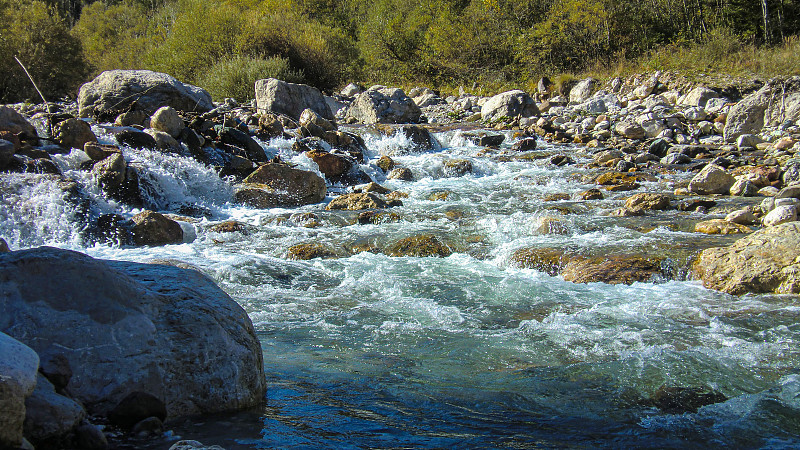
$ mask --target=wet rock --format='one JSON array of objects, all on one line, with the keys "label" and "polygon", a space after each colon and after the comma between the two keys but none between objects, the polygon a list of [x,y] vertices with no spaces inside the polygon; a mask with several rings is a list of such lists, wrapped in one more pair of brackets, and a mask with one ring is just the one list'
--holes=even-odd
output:
[{"label": "wet rock", "polygon": [[170,219],[159,213],[151,211],[143,211],[132,218],[134,225],[132,229],[133,241],[136,246],[156,246],[172,244],[178,244],[183,242],[183,231],[180,225],[175,221]]},{"label": "wet rock", "polygon": [[779,225],[784,223],[797,221],[798,216],[797,211],[797,205],[784,205],[776,207],[763,217],[762,222],[767,227]]},{"label": "wet rock", "polygon": [[414,178],[411,170],[407,168],[395,168],[388,174],[387,179],[396,179],[404,181],[413,181]]},{"label": "wet rock", "polygon": [[537,139],[534,137],[522,139],[517,142],[510,148],[514,151],[523,152],[535,150],[537,147]]},{"label": "wet rock", "polygon": [[435,150],[439,144],[433,134],[425,127],[417,125],[403,125],[399,126],[387,124],[376,124],[375,128],[387,136],[393,136],[399,133],[404,135],[411,142],[414,151],[421,152],[426,152]]},{"label": "wet rock", "polygon": [[383,86],[373,86],[364,92],[358,95],[346,112],[346,121],[368,124],[383,123],[419,123],[422,112],[413,100],[409,97],[400,88],[390,88]]},{"label": "wet rock", "polygon": [[380,184],[373,182],[363,185],[354,187],[352,191],[359,193],[365,193],[370,192],[382,195],[390,194],[391,190],[380,185]]},{"label": "wet rock", "polygon": [[626,199],[625,208],[633,212],[644,212],[658,210],[666,210],[670,208],[670,198],[665,195],[649,193],[639,193],[641,194],[636,194]]},{"label": "wet rock", "polygon": [[787,293],[796,294],[800,293],[800,222],[791,222],[767,227],[741,239],[727,248],[712,248],[703,250],[693,265],[695,277],[702,280],[705,287],[725,292],[734,295],[741,295],[747,293]]},{"label": "wet rock", "polygon": [[326,178],[334,182],[340,181],[342,177],[350,171],[354,164],[352,160],[343,156],[334,154],[321,150],[314,149],[306,152],[304,154],[318,165],[320,171],[324,174]]},{"label": "wet rock", "polygon": [[37,446],[62,446],[68,442],[71,436],[69,436],[85,417],[86,413],[81,405],[71,399],[56,393],[54,387],[41,373],[37,378],[35,391],[25,400],[26,412],[24,426],[24,436],[32,443]]},{"label": "wet rock", "polygon": [[462,159],[452,159],[444,161],[444,170],[445,176],[450,177],[461,177],[467,175],[473,171],[473,165],[470,160]]},{"label": "wet rock", "polygon": [[115,138],[120,145],[126,145],[133,148],[153,149],[157,147],[157,142],[152,136],[142,131],[130,128],[130,129],[127,128],[122,130],[114,135]]},{"label": "wet rock", "polygon": [[399,222],[402,218],[397,214],[392,212],[382,211],[376,211],[365,211],[359,214],[358,219],[359,224],[378,224]]},{"label": "wet rock", "polygon": [[712,220],[703,221],[695,224],[695,232],[710,234],[720,234],[724,235],[735,234],[744,234],[752,232],[752,230],[745,226],[722,219],[710,219]]},{"label": "wet rock", "polygon": [[505,135],[498,133],[488,133],[484,131],[476,131],[474,132],[464,132],[462,135],[464,139],[477,145],[484,147],[496,147],[501,145],[505,139]]},{"label": "wet rock", "polygon": [[241,222],[231,220],[212,225],[208,229],[210,231],[218,233],[232,233],[236,232],[245,234],[249,233],[249,227],[245,224]]},{"label": "wet rock", "polygon": [[81,117],[92,115],[104,120],[110,120],[123,112],[140,110],[150,115],[163,106],[170,106],[179,111],[205,112],[211,110],[213,106],[210,94],[203,89],[179,81],[170,75],[146,70],[112,70],[103,72],[93,80],[81,86],[78,96]]},{"label": "wet rock", "polygon": [[90,423],[84,420],[75,428],[75,441],[78,448],[86,450],[104,450],[108,448],[108,441],[102,430],[97,426]]},{"label": "wet rock", "polygon": [[334,116],[321,92],[310,85],[289,83],[272,78],[255,81],[255,97],[258,112],[262,114],[271,113],[284,114],[297,121],[305,109],[310,109],[323,118],[330,121],[334,120]]},{"label": "wet rock", "polygon": [[32,140],[34,144],[38,143],[38,137],[36,129],[28,120],[11,107],[0,105],[0,131],[6,131],[18,136],[22,140]]},{"label": "wet rock", "polygon": [[600,200],[604,199],[604,195],[602,193],[599,189],[594,188],[580,193],[580,198],[585,201],[596,200]]},{"label": "wet rock", "polygon": [[611,255],[613,256],[579,257],[571,259],[565,266],[562,272],[564,280],[578,283],[601,282],[611,284],[631,284],[635,282],[644,282],[649,281],[654,277],[661,274],[661,260],[635,255]]},{"label": "wet rock", "polygon": [[395,168],[396,164],[394,160],[390,156],[382,155],[379,159],[376,165],[382,170],[386,173],[390,172],[391,170]]},{"label": "wet rock", "polygon": [[166,420],[167,414],[166,404],[156,396],[146,392],[138,391],[134,391],[126,396],[109,412],[108,417],[113,423],[121,427],[129,429],[138,423],[150,417],[155,417],[162,421]]},{"label": "wet rock", "polygon": [[317,243],[303,243],[294,245],[287,250],[287,258],[294,260],[308,260],[317,258],[326,259],[336,258],[339,256],[335,250],[325,245]]},{"label": "wet rock", "polygon": [[284,132],[284,127],[276,114],[264,113],[259,116],[259,128],[258,135],[263,138],[270,138],[283,136]]},{"label": "wet rock", "polygon": [[575,162],[573,159],[568,156],[564,155],[556,155],[551,158],[549,162],[554,165],[559,167],[565,165],[574,164]]},{"label": "wet rock", "polygon": [[230,127],[220,127],[218,129],[218,136],[221,142],[240,148],[244,150],[246,158],[255,162],[266,162],[268,159],[264,149],[252,138],[246,133],[238,129]]},{"label": "wet rock", "polygon": [[246,312],[207,277],[196,271],[161,265],[98,260],[73,251],[41,247],[0,255],[0,292],[5,292],[4,314],[0,316],[0,330],[27,344],[45,359],[55,352],[66,355],[74,372],[69,388],[70,394],[94,415],[106,415],[125,397],[136,391],[151,393],[164,401],[169,417],[224,411],[253,406],[262,401],[265,390],[261,346]]},{"label": "wet rock", "polygon": [[405,256],[420,257],[446,257],[452,254],[450,247],[443,243],[435,236],[426,234],[408,237],[400,240],[391,245],[387,248],[385,253],[390,256],[401,257]]},{"label": "wet rock", "polygon": [[145,126],[149,125],[149,121],[150,117],[148,113],[142,110],[133,110],[118,115],[113,123],[117,126],[127,127],[132,126]]},{"label": "wet rock", "polygon": [[305,127],[314,126],[322,130],[324,136],[324,131],[336,131],[336,126],[330,121],[324,118],[310,108],[305,108],[300,115],[299,120],[300,126]]},{"label": "wet rock", "polygon": [[604,186],[609,190],[615,191],[624,190],[631,190],[639,187],[638,178],[637,176],[625,173],[617,172],[608,172],[598,176],[595,180],[595,183]]},{"label": "wet rock", "polygon": [[150,119],[150,127],[159,131],[164,132],[177,139],[185,127],[184,121],[183,120],[175,109],[169,106],[164,106],[155,111],[155,112]]},{"label": "wet rock", "polygon": [[[0,327],[0,447],[19,448],[23,441],[23,425],[26,413],[25,400],[33,391],[36,385],[39,357],[33,349],[2,332],[4,328]],[[0,257],[6,254],[0,252]]]},{"label": "wet rock", "polygon": [[722,167],[708,163],[690,182],[688,188],[690,192],[704,195],[711,194],[729,194],[731,188],[737,180]]},{"label": "wet rock", "polygon": [[516,116],[529,117],[538,115],[539,111],[534,100],[526,92],[519,90],[512,90],[495,95],[483,104],[480,111],[482,120],[487,121],[496,121],[505,118],[515,118]]},{"label": "wet rock", "polygon": [[53,126],[54,139],[59,145],[68,149],[75,148],[82,149],[87,142],[96,142],[97,138],[89,124],[82,120],[75,118],[71,118],[66,120],[59,122]]},{"label": "wet rock", "polygon": [[378,195],[371,193],[353,193],[341,195],[335,198],[327,205],[326,210],[356,210],[377,209],[388,208],[390,205]]},{"label": "wet rock", "polygon": [[13,159],[15,152],[15,148],[14,144],[4,139],[0,139],[0,169],[5,168]]},{"label": "wet rock", "polygon": [[94,164],[92,171],[93,175],[97,178],[100,185],[105,191],[110,193],[117,192],[122,186],[126,179],[127,163],[121,153],[112,153],[110,156]]},{"label": "wet rock", "polygon": [[[262,202],[256,197],[250,196],[250,200],[244,203],[261,208],[280,206],[297,206],[321,202],[325,197],[327,190],[325,180],[313,172],[296,169],[283,164],[269,163],[261,166],[244,180],[244,184],[259,184],[264,186],[249,186],[273,195],[262,197],[267,202]],[[241,197],[237,190],[237,201],[243,202]],[[265,186],[268,190],[264,191]]]},{"label": "wet rock", "polygon": [[517,267],[529,269],[534,269],[546,273],[551,276],[556,276],[562,271],[569,258],[562,250],[555,249],[530,247],[531,248],[522,248],[517,250],[511,255],[510,260],[511,264]]},{"label": "wet rock", "polygon": [[0,253],[7,253],[11,252],[11,251],[7,243],[4,239],[0,238]]},{"label": "wet rock", "polygon": [[680,202],[676,208],[680,211],[695,211],[702,210],[706,211],[716,206],[717,202],[712,200],[702,199],[693,199]]},{"label": "wet rock", "polygon": [[182,148],[177,140],[169,134],[165,132],[153,129],[147,129],[145,132],[151,136],[156,143],[156,148],[170,152],[180,152]]},{"label": "wet rock", "polygon": [[168,450],[225,450],[224,448],[216,445],[208,446],[205,445],[200,442],[192,440],[181,440],[172,445]]},{"label": "wet rock", "polygon": [[674,387],[662,386],[655,392],[651,398],[651,404],[668,414],[697,413],[700,407],[723,402],[728,399],[722,393],[712,390],[694,387]]},{"label": "wet rock", "polygon": [[57,391],[60,391],[67,387],[70,380],[73,374],[72,370],[69,364],[69,360],[62,354],[54,354],[45,360],[41,360],[39,372],[47,378]]},{"label": "wet rock", "polygon": [[96,142],[88,142],[84,144],[83,149],[87,156],[94,161],[100,161],[105,159],[115,154],[120,154],[121,150],[116,145],[100,144]]},{"label": "wet rock", "polygon": [[159,434],[163,432],[164,425],[162,421],[157,417],[149,417],[137,423],[132,427],[131,432],[139,436],[154,436]]}]

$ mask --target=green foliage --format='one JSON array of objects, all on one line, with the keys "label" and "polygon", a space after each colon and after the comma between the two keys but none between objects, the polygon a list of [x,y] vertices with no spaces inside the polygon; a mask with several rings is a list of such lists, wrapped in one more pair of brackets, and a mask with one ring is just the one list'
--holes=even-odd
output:
[{"label": "green foliage", "polygon": [[245,101],[253,98],[255,81],[266,78],[275,78],[294,83],[300,83],[305,82],[302,73],[291,69],[290,65],[288,60],[280,57],[256,58],[246,56],[236,55],[218,62],[198,80],[198,84],[209,91],[214,99],[230,97],[240,101]]},{"label": "green foliage", "polygon": [[154,37],[154,29],[153,24],[148,17],[147,11],[141,4],[129,0],[112,6],[108,6],[101,2],[95,2],[83,9],[80,19],[71,32],[75,36],[81,41],[87,59],[97,73],[107,70],[116,69],[141,69],[145,67],[142,58],[153,43]]},{"label": "green foliage", "polygon": [[82,52],[80,41],[69,34],[67,26],[54,10],[38,0],[9,0],[0,2],[0,93],[0,102],[14,102],[26,100],[40,101],[38,95],[22,69],[13,58],[16,54],[26,67],[48,100],[54,100],[66,95],[73,94],[88,73],[88,66]]}]

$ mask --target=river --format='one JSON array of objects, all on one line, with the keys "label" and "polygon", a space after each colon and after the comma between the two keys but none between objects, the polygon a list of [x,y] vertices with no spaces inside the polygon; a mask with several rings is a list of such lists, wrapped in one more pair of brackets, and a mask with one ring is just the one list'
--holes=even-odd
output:
[{"label": "river", "polygon": [[[324,204],[262,210],[232,204],[233,187],[209,168],[189,158],[154,151],[125,149],[126,159],[141,168],[147,207],[176,214],[187,203],[207,213],[195,223],[184,223],[185,243],[147,249],[85,243],[83,223],[53,181],[32,183],[26,174],[4,177],[21,195],[0,201],[0,233],[14,249],[45,245],[75,249],[100,258],[136,261],[169,260],[185,262],[207,273],[249,313],[262,343],[268,386],[266,406],[240,413],[172,422],[166,437],[136,444],[163,449],[180,436],[230,448],[678,448],[687,447],[800,448],[800,307],[796,296],[752,295],[736,297],[708,290],[685,276],[688,260],[697,247],[731,243],[733,238],[697,235],[689,225],[707,216],[701,213],[670,211],[653,216],[626,218],[609,216],[631,192],[606,193],[605,200],[575,201],[579,193],[595,186],[584,164],[557,167],[547,163],[549,154],[564,153],[585,164],[584,150],[539,142],[538,158],[502,157],[515,140],[509,131],[500,151],[488,151],[467,141],[458,129],[436,134],[442,148],[414,153],[404,136],[384,137],[357,129],[365,138],[371,163],[362,168],[384,186],[409,194],[386,223],[358,224],[357,213],[324,210]],[[515,250],[534,247],[556,248],[582,254],[632,253],[669,255],[662,277],[634,285],[593,283],[575,284],[534,269],[519,268],[510,261]],[[92,199],[90,215],[115,212],[129,217],[138,211],[106,198],[88,173],[78,170],[86,155],[75,152],[54,157],[59,167]],[[402,238],[419,234],[434,235],[454,252],[445,258],[395,257],[359,249],[380,249]],[[666,391],[718,396],[715,401],[694,410],[671,410],[653,399]],[[288,247],[301,242],[323,243],[341,254],[337,259],[287,260]],[[311,160],[293,153],[290,140],[276,139],[262,143],[267,151],[308,170],[319,171]],[[384,153],[415,174],[416,182],[390,180],[373,164]],[[638,192],[670,192],[692,174],[678,171],[642,185]],[[464,175],[449,173],[443,162],[454,157],[471,161],[472,171]],[[247,224],[243,232],[210,232],[209,226],[228,219]],[[570,194],[570,199],[544,201],[549,194]],[[113,137],[94,127],[102,142],[113,143]],[[330,185],[328,199],[345,188]]]}]

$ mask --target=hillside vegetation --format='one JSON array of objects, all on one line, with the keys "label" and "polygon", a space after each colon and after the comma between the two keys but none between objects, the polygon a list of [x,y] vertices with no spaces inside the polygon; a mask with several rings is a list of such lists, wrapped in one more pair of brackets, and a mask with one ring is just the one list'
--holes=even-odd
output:
[{"label": "hillside vegetation", "polygon": [[485,93],[509,86],[531,88],[542,75],[570,74],[617,75],[643,70],[665,69],[686,72],[722,72],[739,76],[800,74],[800,0],[429,0],[418,2],[399,0],[124,0],[120,1],[50,0],[0,0],[0,102],[35,100],[38,96],[13,56],[18,55],[50,100],[73,94],[78,86],[92,76],[107,69],[150,69],[169,73],[180,79],[206,87],[217,100],[228,95],[245,101],[256,78],[273,77],[308,83],[329,91],[352,80],[402,85],[421,84],[446,90],[479,85]]}]

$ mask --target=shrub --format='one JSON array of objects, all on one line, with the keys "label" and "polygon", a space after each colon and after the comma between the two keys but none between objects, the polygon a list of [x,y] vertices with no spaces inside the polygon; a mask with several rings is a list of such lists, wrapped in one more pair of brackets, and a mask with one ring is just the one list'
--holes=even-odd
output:
[{"label": "shrub", "polygon": [[67,26],[54,10],[37,0],[16,0],[4,1],[0,0],[0,75],[0,102],[14,102],[26,100],[38,101],[39,97],[24,72],[13,58],[16,54],[23,62],[43,93],[49,101],[75,93],[76,88],[84,81],[89,71],[88,64],[83,56],[80,41],[69,34]]},{"label": "shrub", "polygon": [[278,57],[258,58],[238,55],[222,60],[217,63],[199,79],[198,84],[209,91],[216,100],[226,97],[231,97],[239,101],[245,101],[253,98],[255,81],[266,78],[277,78],[288,82],[299,83],[304,81],[302,73],[291,69],[288,59]]},{"label": "shrub", "polygon": [[154,45],[154,35],[147,11],[140,3],[136,3],[131,0],[127,0],[121,3],[109,7],[102,2],[96,2],[84,7],[80,19],[71,32],[75,36],[80,39],[87,59],[96,73],[112,69],[140,69],[145,67],[141,57]]}]

